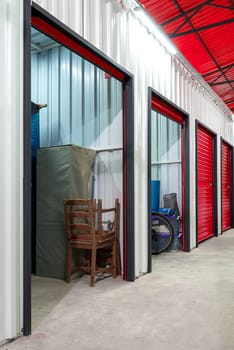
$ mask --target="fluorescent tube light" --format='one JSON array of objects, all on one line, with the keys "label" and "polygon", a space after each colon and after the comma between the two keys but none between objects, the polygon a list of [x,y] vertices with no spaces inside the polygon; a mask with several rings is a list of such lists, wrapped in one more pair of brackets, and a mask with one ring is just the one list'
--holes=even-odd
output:
[{"label": "fluorescent tube light", "polygon": [[166,36],[166,35],[159,30],[156,25],[153,21],[142,8],[143,7],[136,7],[134,12],[135,12],[138,18],[142,23],[161,43],[172,55],[176,54],[177,51],[175,47]]},{"label": "fluorescent tube light", "polygon": [[122,5],[124,8],[129,10],[130,9],[134,9],[139,6],[136,2],[135,0],[121,0],[120,3],[121,1]]}]

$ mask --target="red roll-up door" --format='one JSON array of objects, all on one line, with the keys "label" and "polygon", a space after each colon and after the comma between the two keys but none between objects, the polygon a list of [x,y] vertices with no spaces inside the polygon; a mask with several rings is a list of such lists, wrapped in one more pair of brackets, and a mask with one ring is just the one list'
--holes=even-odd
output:
[{"label": "red roll-up door", "polygon": [[231,228],[231,208],[232,204],[231,199],[232,194],[231,191],[232,191],[231,186],[231,177],[232,161],[231,148],[226,142],[222,141],[222,231],[224,231]]},{"label": "red roll-up door", "polygon": [[197,226],[198,233],[198,243],[214,235],[214,135],[206,129],[199,125],[197,131],[198,132],[197,139],[197,171],[198,201],[197,205],[198,211],[198,221],[197,219],[198,227]]}]

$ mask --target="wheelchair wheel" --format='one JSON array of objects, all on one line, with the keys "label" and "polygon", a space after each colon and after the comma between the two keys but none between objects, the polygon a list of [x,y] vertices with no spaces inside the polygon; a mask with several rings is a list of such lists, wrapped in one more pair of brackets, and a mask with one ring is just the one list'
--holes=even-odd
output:
[{"label": "wheelchair wheel", "polygon": [[154,212],[153,214],[152,212],[152,254],[159,254],[165,251],[169,248],[172,243],[174,236],[174,228],[166,217],[165,215],[158,213]]}]

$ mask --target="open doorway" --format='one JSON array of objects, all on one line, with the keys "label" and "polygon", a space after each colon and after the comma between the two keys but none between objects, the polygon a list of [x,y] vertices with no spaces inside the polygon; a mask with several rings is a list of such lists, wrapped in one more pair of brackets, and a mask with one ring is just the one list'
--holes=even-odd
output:
[{"label": "open doorway", "polygon": [[[150,272],[152,268],[152,253],[161,249],[160,242],[152,240],[152,235],[153,229],[158,230],[157,237],[160,236],[165,242],[167,231],[171,226],[174,232],[174,236],[169,249],[190,251],[189,211],[189,142],[188,115],[162,96],[149,88],[148,138],[148,196],[149,240],[148,267]],[[170,227],[166,227],[163,221],[164,216],[169,221]],[[152,213],[159,213],[158,216],[152,215]],[[160,215],[164,215],[161,221]]]},{"label": "open doorway", "polygon": [[[151,132],[152,147],[151,150],[152,159],[151,166],[151,203],[152,213],[157,212],[162,214],[165,219],[166,217],[171,225],[171,227],[163,225],[161,216],[157,216],[153,215],[152,220],[152,253],[157,254],[165,251],[178,250],[182,249],[182,189],[182,159],[181,155],[182,145],[182,128],[180,124],[170,119],[164,115],[152,109]],[[170,228],[174,230],[174,238],[171,240],[169,233]]]},{"label": "open doorway", "polygon": [[[101,198],[105,207],[113,207],[115,197],[120,199],[121,205],[120,228],[121,273],[124,280],[135,280],[134,263],[134,199],[133,114],[133,102],[132,77],[85,41],[34,3],[32,9],[32,26],[30,30],[30,44],[26,41],[29,56],[26,61],[31,62],[31,113],[26,113],[25,122],[26,130],[31,129],[29,144],[25,141],[25,154],[30,154],[30,159],[25,162],[25,179],[29,178],[24,187],[24,209],[32,207],[31,212],[24,213],[25,220],[24,293],[24,335],[31,334],[31,290],[32,292],[32,305],[36,300],[45,304],[44,296],[49,297],[52,307],[56,302],[56,297],[61,299],[70,287],[64,283],[66,265],[63,229],[64,225],[63,199],[69,199],[82,193],[83,198]],[[77,172],[71,176],[71,182],[66,174],[67,169],[72,169],[70,153],[82,153],[75,167]],[[42,312],[35,324],[51,310],[41,310],[42,303],[37,309]],[[25,88],[29,86],[28,75],[25,73]],[[126,213],[127,209],[131,215],[127,218]],[[30,96],[27,90],[24,97]],[[80,193],[76,186],[81,187]],[[28,97],[25,103],[29,105]]]},{"label": "open doorway", "polygon": [[75,198],[102,198],[103,208],[112,208],[116,197],[121,202],[120,221],[120,243],[121,261],[123,262],[123,112],[123,94],[121,82],[70,50],[36,29],[32,27],[31,34],[31,79],[32,123],[31,127],[32,139],[32,265],[32,325],[36,325],[64,295],[72,286],[64,283],[66,272],[66,242],[63,209],[63,200]]}]

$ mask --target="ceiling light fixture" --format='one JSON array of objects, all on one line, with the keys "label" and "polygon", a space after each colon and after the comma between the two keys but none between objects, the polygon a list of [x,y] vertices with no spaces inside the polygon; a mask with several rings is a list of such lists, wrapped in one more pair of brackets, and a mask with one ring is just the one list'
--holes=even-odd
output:
[{"label": "ceiling light fixture", "polygon": [[137,7],[139,7],[138,3],[136,3],[136,0],[114,0],[114,4],[116,9],[119,10],[123,9],[128,12],[129,10],[133,10]]},{"label": "ceiling light fixture", "polygon": [[160,29],[157,28],[156,24],[148,15],[142,7],[138,6],[139,7],[136,7],[134,12],[143,25],[147,28],[149,32],[153,34],[161,43],[172,55],[176,54],[177,51],[175,47],[171,42],[167,36],[163,33],[162,33]]}]

